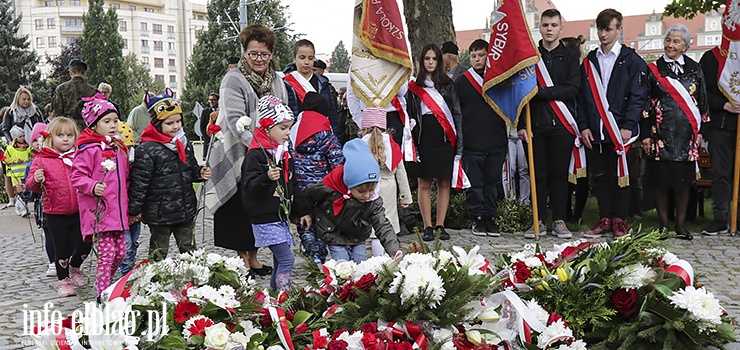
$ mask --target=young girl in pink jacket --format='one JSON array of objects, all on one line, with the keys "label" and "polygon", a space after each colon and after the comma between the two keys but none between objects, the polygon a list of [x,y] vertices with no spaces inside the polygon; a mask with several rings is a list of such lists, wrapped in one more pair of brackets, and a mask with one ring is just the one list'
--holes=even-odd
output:
[{"label": "young girl in pink jacket", "polygon": [[82,98],[86,102],[81,115],[89,127],[83,130],[77,142],[77,152],[75,156],[71,178],[72,185],[76,188],[79,207],[82,236],[84,241],[94,243],[98,254],[98,262],[96,268],[96,287],[99,296],[111,283],[111,278],[124,259],[126,252],[124,231],[129,229],[128,222],[128,212],[127,179],[129,170],[127,149],[117,134],[119,117],[116,107],[99,94],[89,98]]},{"label": "young girl in pink jacket", "polygon": [[81,273],[80,267],[91,250],[91,243],[83,242],[80,230],[80,221],[76,191],[73,187],[70,178],[75,151],[74,147],[78,134],[76,124],[73,120],[63,117],[56,117],[47,126],[43,149],[34,157],[26,184],[31,191],[42,193],[43,210],[45,214],[50,234],[54,243],[55,261],[56,272],[58,280],[58,293],[60,297],[75,295],[75,286],[80,287],[85,285],[85,279]]}]

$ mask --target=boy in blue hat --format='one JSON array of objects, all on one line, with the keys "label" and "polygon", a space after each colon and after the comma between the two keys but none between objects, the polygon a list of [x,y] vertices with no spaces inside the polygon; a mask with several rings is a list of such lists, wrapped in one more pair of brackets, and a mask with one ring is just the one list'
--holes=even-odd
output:
[{"label": "boy in blue hat", "polygon": [[370,236],[372,228],[387,253],[397,259],[402,255],[400,244],[391,224],[385,215],[382,201],[379,197],[377,188],[380,177],[380,169],[367,144],[359,138],[346,143],[343,149],[346,161],[344,166],[336,168],[325,177],[322,182],[307,187],[306,196],[310,204],[314,207],[315,217],[314,228],[316,233],[328,246],[332,259],[359,262],[364,261],[367,256],[365,242]]}]

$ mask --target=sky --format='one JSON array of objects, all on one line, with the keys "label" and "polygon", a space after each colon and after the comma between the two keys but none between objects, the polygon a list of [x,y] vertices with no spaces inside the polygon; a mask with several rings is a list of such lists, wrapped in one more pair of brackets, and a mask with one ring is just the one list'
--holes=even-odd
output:
[{"label": "sky", "polygon": [[[316,48],[317,55],[324,54],[330,55],[340,40],[344,42],[345,48],[350,51],[352,35],[351,31],[354,0],[338,0],[318,1],[296,0],[281,0],[282,5],[289,5],[291,27],[295,33],[304,34],[303,38],[311,40]],[[487,19],[494,7],[494,0],[452,0],[453,19],[456,30],[482,29],[485,25]],[[566,20],[574,20],[593,19],[605,6],[603,1],[565,0],[551,0],[563,15]],[[654,10],[659,13],[671,0],[612,0],[609,5],[626,15],[632,15],[650,13]],[[398,0],[399,6],[402,6],[402,0]]]}]

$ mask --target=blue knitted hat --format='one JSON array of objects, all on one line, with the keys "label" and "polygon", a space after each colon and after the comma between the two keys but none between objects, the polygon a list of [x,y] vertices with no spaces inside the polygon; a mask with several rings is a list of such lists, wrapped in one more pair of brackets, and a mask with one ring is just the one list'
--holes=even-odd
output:
[{"label": "blue knitted hat", "polygon": [[379,166],[375,158],[372,154],[367,144],[362,139],[356,138],[346,143],[343,148],[343,153],[346,159],[344,167],[344,172],[343,179],[347,187],[350,189],[369,182],[379,182],[380,176],[380,171]]}]

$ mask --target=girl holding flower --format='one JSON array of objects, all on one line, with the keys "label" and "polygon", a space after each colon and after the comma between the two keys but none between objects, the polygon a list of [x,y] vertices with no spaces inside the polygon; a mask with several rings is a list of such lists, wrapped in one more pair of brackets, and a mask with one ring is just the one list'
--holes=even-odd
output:
[{"label": "girl holding flower", "polygon": [[118,133],[118,112],[114,105],[105,99],[102,95],[97,94],[90,98],[82,98],[85,102],[82,115],[88,127],[83,130],[77,142],[77,151],[70,176],[72,184],[77,191],[77,197],[79,205],[82,236],[85,242],[94,242],[99,256],[96,268],[96,287],[99,296],[110,284],[112,276],[121,264],[126,254],[126,247],[124,231],[129,229],[127,184],[128,178],[128,151]]}]

